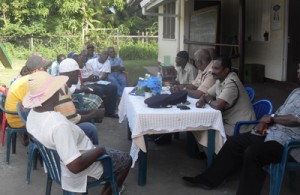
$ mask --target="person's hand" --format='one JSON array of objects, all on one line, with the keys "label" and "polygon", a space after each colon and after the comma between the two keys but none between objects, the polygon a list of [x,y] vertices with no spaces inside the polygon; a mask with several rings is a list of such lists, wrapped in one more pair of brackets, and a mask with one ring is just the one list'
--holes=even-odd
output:
[{"label": "person's hand", "polygon": [[200,98],[196,103],[195,107],[196,106],[198,108],[203,108],[204,107],[206,103],[204,99],[205,98]]},{"label": "person's hand", "polygon": [[92,89],[86,86],[82,85],[80,89],[81,91],[88,94],[92,92],[91,91],[90,89]]},{"label": "person's hand", "polygon": [[256,134],[257,133],[261,135],[266,135],[268,132],[268,124],[263,122],[261,122],[253,128]]},{"label": "person's hand", "polygon": [[172,85],[170,88],[170,92],[173,93],[179,91],[180,91],[180,89],[178,85]]},{"label": "person's hand", "polygon": [[88,78],[88,80],[94,82],[99,80],[100,79],[99,76],[95,75],[90,75]]}]

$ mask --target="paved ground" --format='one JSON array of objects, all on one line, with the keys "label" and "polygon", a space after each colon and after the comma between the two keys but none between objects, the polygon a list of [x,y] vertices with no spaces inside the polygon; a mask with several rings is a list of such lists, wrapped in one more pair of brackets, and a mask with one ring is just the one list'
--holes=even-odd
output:
[{"label": "paved ground", "polygon": [[[125,195],[150,195],[154,194],[161,195],[185,195],[183,194],[194,195],[202,194],[211,195],[230,195],[235,193],[238,183],[239,177],[239,173],[235,174],[225,183],[215,190],[207,191],[199,188],[188,186],[181,181],[181,176],[193,176],[205,170],[206,164],[204,160],[193,159],[187,156],[185,149],[185,134],[181,132],[181,140],[174,140],[172,144],[165,146],[157,146],[151,142],[149,143],[148,164],[148,178],[147,185],[143,187],[137,186],[137,165],[131,170],[125,183],[126,187]],[[39,195],[45,193],[46,176],[43,171],[42,167],[38,166],[38,170],[32,170],[31,184],[26,184],[25,178],[27,159],[26,148],[18,143],[17,148],[17,153],[11,155],[11,162],[8,166],[5,161],[5,147],[0,146],[0,195],[15,195],[19,194],[26,195]],[[105,118],[102,124],[98,124],[100,143],[104,145],[126,151],[130,151],[131,142],[127,140],[127,126],[126,122],[120,123],[115,119]],[[257,92],[256,100],[263,98],[268,98],[272,100],[276,109],[284,100],[290,91],[290,88],[282,88],[266,83],[264,84],[250,84],[247,86],[252,86]],[[300,194],[300,174],[298,173],[297,181],[298,185],[297,193],[291,193],[288,188],[288,178],[285,178],[281,194],[289,195]],[[62,194],[59,185],[53,184],[52,194]],[[262,194],[268,194],[268,189],[269,181],[267,180]],[[101,188],[96,188],[90,191],[90,194],[99,194]]]}]

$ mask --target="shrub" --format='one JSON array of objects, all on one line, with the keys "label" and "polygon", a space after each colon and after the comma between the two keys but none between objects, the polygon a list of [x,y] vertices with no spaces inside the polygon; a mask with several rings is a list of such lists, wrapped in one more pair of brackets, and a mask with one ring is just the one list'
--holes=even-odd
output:
[{"label": "shrub", "polygon": [[123,43],[120,47],[120,49],[119,54],[122,59],[127,60],[147,59],[157,59],[158,53],[158,46],[156,42],[152,41],[145,43],[139,42],[135,43],[133,42]]}]

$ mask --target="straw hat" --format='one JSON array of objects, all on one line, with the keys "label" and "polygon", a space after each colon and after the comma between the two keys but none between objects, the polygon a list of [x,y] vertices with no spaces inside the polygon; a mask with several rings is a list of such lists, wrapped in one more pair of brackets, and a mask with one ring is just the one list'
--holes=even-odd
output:
[{"label": "straw hat", "polygon": [[22,104],[23,102],[24,107],[28,108],[32,108],[41,106],[43,102],[44,102],[54,95],[59,89],[65,85],[69,77],[65,76],[58,76],[54,77],[43,71],[39,71],[30,75],[28,79],[28,85],[29,91],[24,98]]}]

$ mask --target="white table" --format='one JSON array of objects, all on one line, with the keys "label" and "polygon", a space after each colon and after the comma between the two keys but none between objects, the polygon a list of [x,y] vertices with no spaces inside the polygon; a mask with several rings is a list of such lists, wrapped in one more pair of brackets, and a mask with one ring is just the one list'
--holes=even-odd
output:
[{"label": "white table", "polygon": [[[208,146],[208,130],[215,130],[215,137],[214,152],[218,153],[223,144],[226,140],[226,137],[222,120],[222,115],[220,111],[208,107],[201,109],[195,107],[196,99],[188,98],[191,103],[189,106],[191,110],[181,110],[174,106],[171,108],[149,108],[144,102],[144,96],[135,96],[128,94],[134,87],[125,87],[119,106],[119,122],[121,122],[127,117],[129,126],[131,130],[132,145],[131,146],[130,154],[133,160],[133,166],[138,158],[140,149],[143,153],[147,152],[144,135],[151,134],[157,134],[188,131],[193,131],[199,144],[204,146]],[[209,155],[208,161],[212,161],[213,150]]]}]

